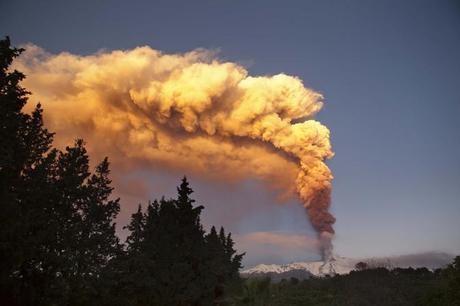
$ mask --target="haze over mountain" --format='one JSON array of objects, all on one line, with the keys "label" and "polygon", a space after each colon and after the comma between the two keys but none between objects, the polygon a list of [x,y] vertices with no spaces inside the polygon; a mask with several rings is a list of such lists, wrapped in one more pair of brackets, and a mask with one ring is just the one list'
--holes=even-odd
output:
[{"label": "haze over mountain", "polygon": [[353,258],[336,256],[330,261],[325,263],[321,261],[297,262],[279,265],[275,264],[260,264],[251,268],[241,271],[241,275],[248,278],[257,277],[269,277],[276,282],[282,279],[289,279],[293,277],[300,279],[305,279],[314,276],[321,276],[339,274],[347,274],[355,269],[355,265],[359,262],[365,262],[371,267],[385,267],[390,269],[399,268],[427,268],[431,270],[444,267],[451,262],[454,256],[450,254],[438,252],[427,252],[425,253],[411,254],[385,257]]}]

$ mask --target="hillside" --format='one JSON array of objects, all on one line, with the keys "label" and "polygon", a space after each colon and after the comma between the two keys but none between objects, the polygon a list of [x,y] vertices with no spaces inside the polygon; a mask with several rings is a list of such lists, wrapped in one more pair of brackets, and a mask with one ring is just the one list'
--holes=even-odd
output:
[{"label": "hillside", "polygon": [[292,277],[300,279],[305,279],[314,276],[320,277],[325,275],[346,274],[353,270],[358,262],[365,262],[372,267],[386,267],[390,269],[395,268],[406,268],[410,267],[415,268],[425,267],[431,270],[443,267],[452,261],[453,256],[445,253],[428,252],[428,253],[413,254],[387,257],[359,258],[351,258],[339,256],[335,256],[331,261],[325,263],[321,261],[305,262],[297,262],[289,264],[278,265],[274,264],[261,264],[251,268],[241,271],[240,274],[244,277],[248,278],[259,277],[269,277],[275,282],[283,279],[288,279]]}]

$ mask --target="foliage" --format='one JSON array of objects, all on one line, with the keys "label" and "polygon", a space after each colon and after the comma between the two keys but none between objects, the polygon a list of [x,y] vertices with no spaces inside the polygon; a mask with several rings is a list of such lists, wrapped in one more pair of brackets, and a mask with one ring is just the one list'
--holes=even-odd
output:
[{"label": "foliage", "polygon": [[192,191],[185,176],[178,190],[178,199],[162,199],[149,204],[144,215],[140,207],[132,216],[131,222],[127,227],[131,232],[127,239],[127,254],[119,260],[119,274],[117,278],[121,280],[116,286],[119,292],[123,292],[123,296],[117,299],[124,299],[124,304],[137,305],[204,305],[221,304],[225,302],[226,290],[239,281],[238,271],[241,266],[242,255],[236,255],[230,234],[226,236],[223,227],[218,235],[214,227],[206,235],[200,222],[200,216],[203,206],[193,206],[194,200],[189,197]]},{"label": "foliage", "polygon": [[108,160],[104,159],[96,168],[93,174],[89,172],[89,159],[82,140],[77,140],[74,145],[62,151],[52,148],[53,135],[43,125],[41,105],[37,105],[31,114],[26,114],[22,110],[26,103],[28,92],[18,84],[25,77],[21,72],[8,70],[11,63],[23,50],[11,48],[9,38],[0,41],[0,183],[1,223],[0,227],[1,297],[3,302],[30,305],[74,304],[87,304],[96,298],[100,278],[107,263],[122,250],[115,232],[114,220],[119,210],[119,201],[110,199],[111,192]]},{"label": "foliage", "polygon": [[436,271],[437,282],[433,289],[430,290],[428,295],[422,300],[422,305],[460,305],[460,256],[457,256],[451,264],[444,269]]},{"label": "foliage", "polygon": [[[410,268],[404,269],[398,268],[391,270],[384,268],[373,268],[355,271],[347,275],[337,275],[332,277],[318,278],[314,277],[300,282],[296,279],[284,280],[278,283],[270,283],[269,279],[245,279],[243,294],[239,296],[237,305],[268,305],[273,306],[280,305],[351,305],[355,306],[364,305],[459,305],[458,292],[460,292],[458,268],[459,256],[453,264],[443,270],[432,272],[425,268],[414,269]],[[439,279],[444,278],[445,283]]]}]

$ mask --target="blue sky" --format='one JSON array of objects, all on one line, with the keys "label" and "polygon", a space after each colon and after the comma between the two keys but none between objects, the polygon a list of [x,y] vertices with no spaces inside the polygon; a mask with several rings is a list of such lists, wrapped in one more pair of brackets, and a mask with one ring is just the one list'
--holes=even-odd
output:
[{"label": "blue sky", "polygon": [[[332,210],[337,219],[335,247],[337,253],[349,256],[389,255],[434,250],[460,253],[460,94],[460,3],[453,1],[196,1],[3,1],[0,5],[0,35],[10,35],[15,45],[31,42],[53,53],[67,51],[78,54],[90,54],[102,49],[125,49],[145,45],[167,52],[182,52],[197,48],[220,49],[220,58],[243,63],[252,75],[284,73],[300,77],[306,85],[324,94],[327,103],[317,118],[331,129],[335,157],[328,163],[335,175]],[[246,182],[229,187],[192,178],[197,198],[206,205],[204,223],[222,224],[238,236],[253,232],[300,233],[314,234],[298,203],[276,204],[276,196],[257,182]],[[314,254],[287,248],[278,254],[248,253],[247,265],[263,261],[279,262],[318,257]],[[177,175],[155,172],[144,175],[153,185],[151,195],[173,194]],[[233,205],[247,207],[245,213],[231,216]]]}]

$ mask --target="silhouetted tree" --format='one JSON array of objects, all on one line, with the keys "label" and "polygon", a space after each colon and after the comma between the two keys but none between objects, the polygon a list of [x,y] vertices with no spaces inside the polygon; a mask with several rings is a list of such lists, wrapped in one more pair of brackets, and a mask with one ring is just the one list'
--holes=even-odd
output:
[{"label": "silhouetted tree", "polygon": [[448,265],[445,269],[439,270],[436,273],[438,280],[436,284],[425,297],[420,304],[423,305],[441,306],[442,305],[460,305],[460,255],[454,258],[452,263]]},{"label": "silhouetted tree", "polygon": [[207,283],[208,274],[202,270],[206,268],[204,260],[206,259],[204,233],[199,218],[203,206],[193,207],[194,200],[189,197],[192,191],[185,177],[178,189],[178,200],[167,200],[163,199],[159,202],[156,201],[149,205],[147,209],[143,246],[142,251],[147,260],[145,270],[147,274],[144,278],[150,279],[151,288],[148,292],[152,294],[149,303],[163,305],[195,305],[204,299],[209,298],[212,285]]},{"label": "silhouetted tree", "polygon": [[49,190],[45,185],[49,175],[48,171],[56,154],[53,150],[47,156],[52,140],[52,135],[43,127],[42,112],[39,104],[30,115],[22,112],[22,109],[27,102],[28,92],[18,84],[26,77],[18,71],[10,71],[9,67],[14,60],[24,49],[12,48],[8,37],[0,42],[0,203],[2,212],[0,218],[0,275],[1,299],[12,301],[19,295],[18,290],[30,285],[25,285],[21,277],[24,267],[25,259],[33,257],[36,249],[30,246],[37,246],[37,241],[31,237],[39,223],[35,219],[43,214],[38,211],[30,211],[31,206],[38,198]]},{"label": "silhouetted tree", "polygon": [[142,208],[140,204],[136,213],[132,214],[130,223],[125,228],[130,231],[130,235],[126,238],[127,249],[128,253],[133,253],[131,254],[139,253],[141,249],[141,244],[143,240],[143,233],[145,225],[145,218],[142,212]]},{"label": "silhouetted tree", "polygon": [[220,237],[213,226],[210,233],[206,235],[200,221],[200,216],[203,206],[193,206],[194,201],[190,196],[193,192],[185,176],[178,188],[177,199],[155,201],[149,204],[144,216],[140,208],[133,216],[127,228],[132,232],[127,239],[127,254],[121,265],[125,275],[122,279],[127,295],[132,296],[128,300],[131,305],[211,305],[223,299],[225,285],[233,281],[239,280],[238,270],[243,255],[236,255],[230,235],[226,236],[222,228]]},{"label": "silhouetted tree", "polygon": [[225,231],[222,226],[218,235],[214,225],[206,236],[207,249],[209,253],[209,263],[216,285],[214,289],[214,297],[216,301],[222,300],[226,292],[233,287],[238,286],[240,282],[239,271],[241,267],[241,261],[244,254],[236,254],[236,250],[234,248],[234,243],[231,237],[231,234],[225,235]]},{"label": "silhouetted tree", "polygon": [[0,41],[0,203],[2,212],[0,226],[0,273],[1,297],[2,302],[26,305],[91,304],[101,295],[101,276],[109,261],[120,253],[121,248],[115,233],[115,225],[113,221],[119,210],[118,200],[109,199],[112,191],[109,178],[109,165],[106,158],[97,166],[94,174],[89,173],[89,159],[82,140],[77,140],[74,145],[63,152],[51,148],[53,136],[43,125],[42,110],[39,103],[31,114],[21,112],[27,101],[28,92],[18,84],[25,77],[22,73],[8,70],[14,58],[19,55],[22,49],[11,48],[9,38]]}]

